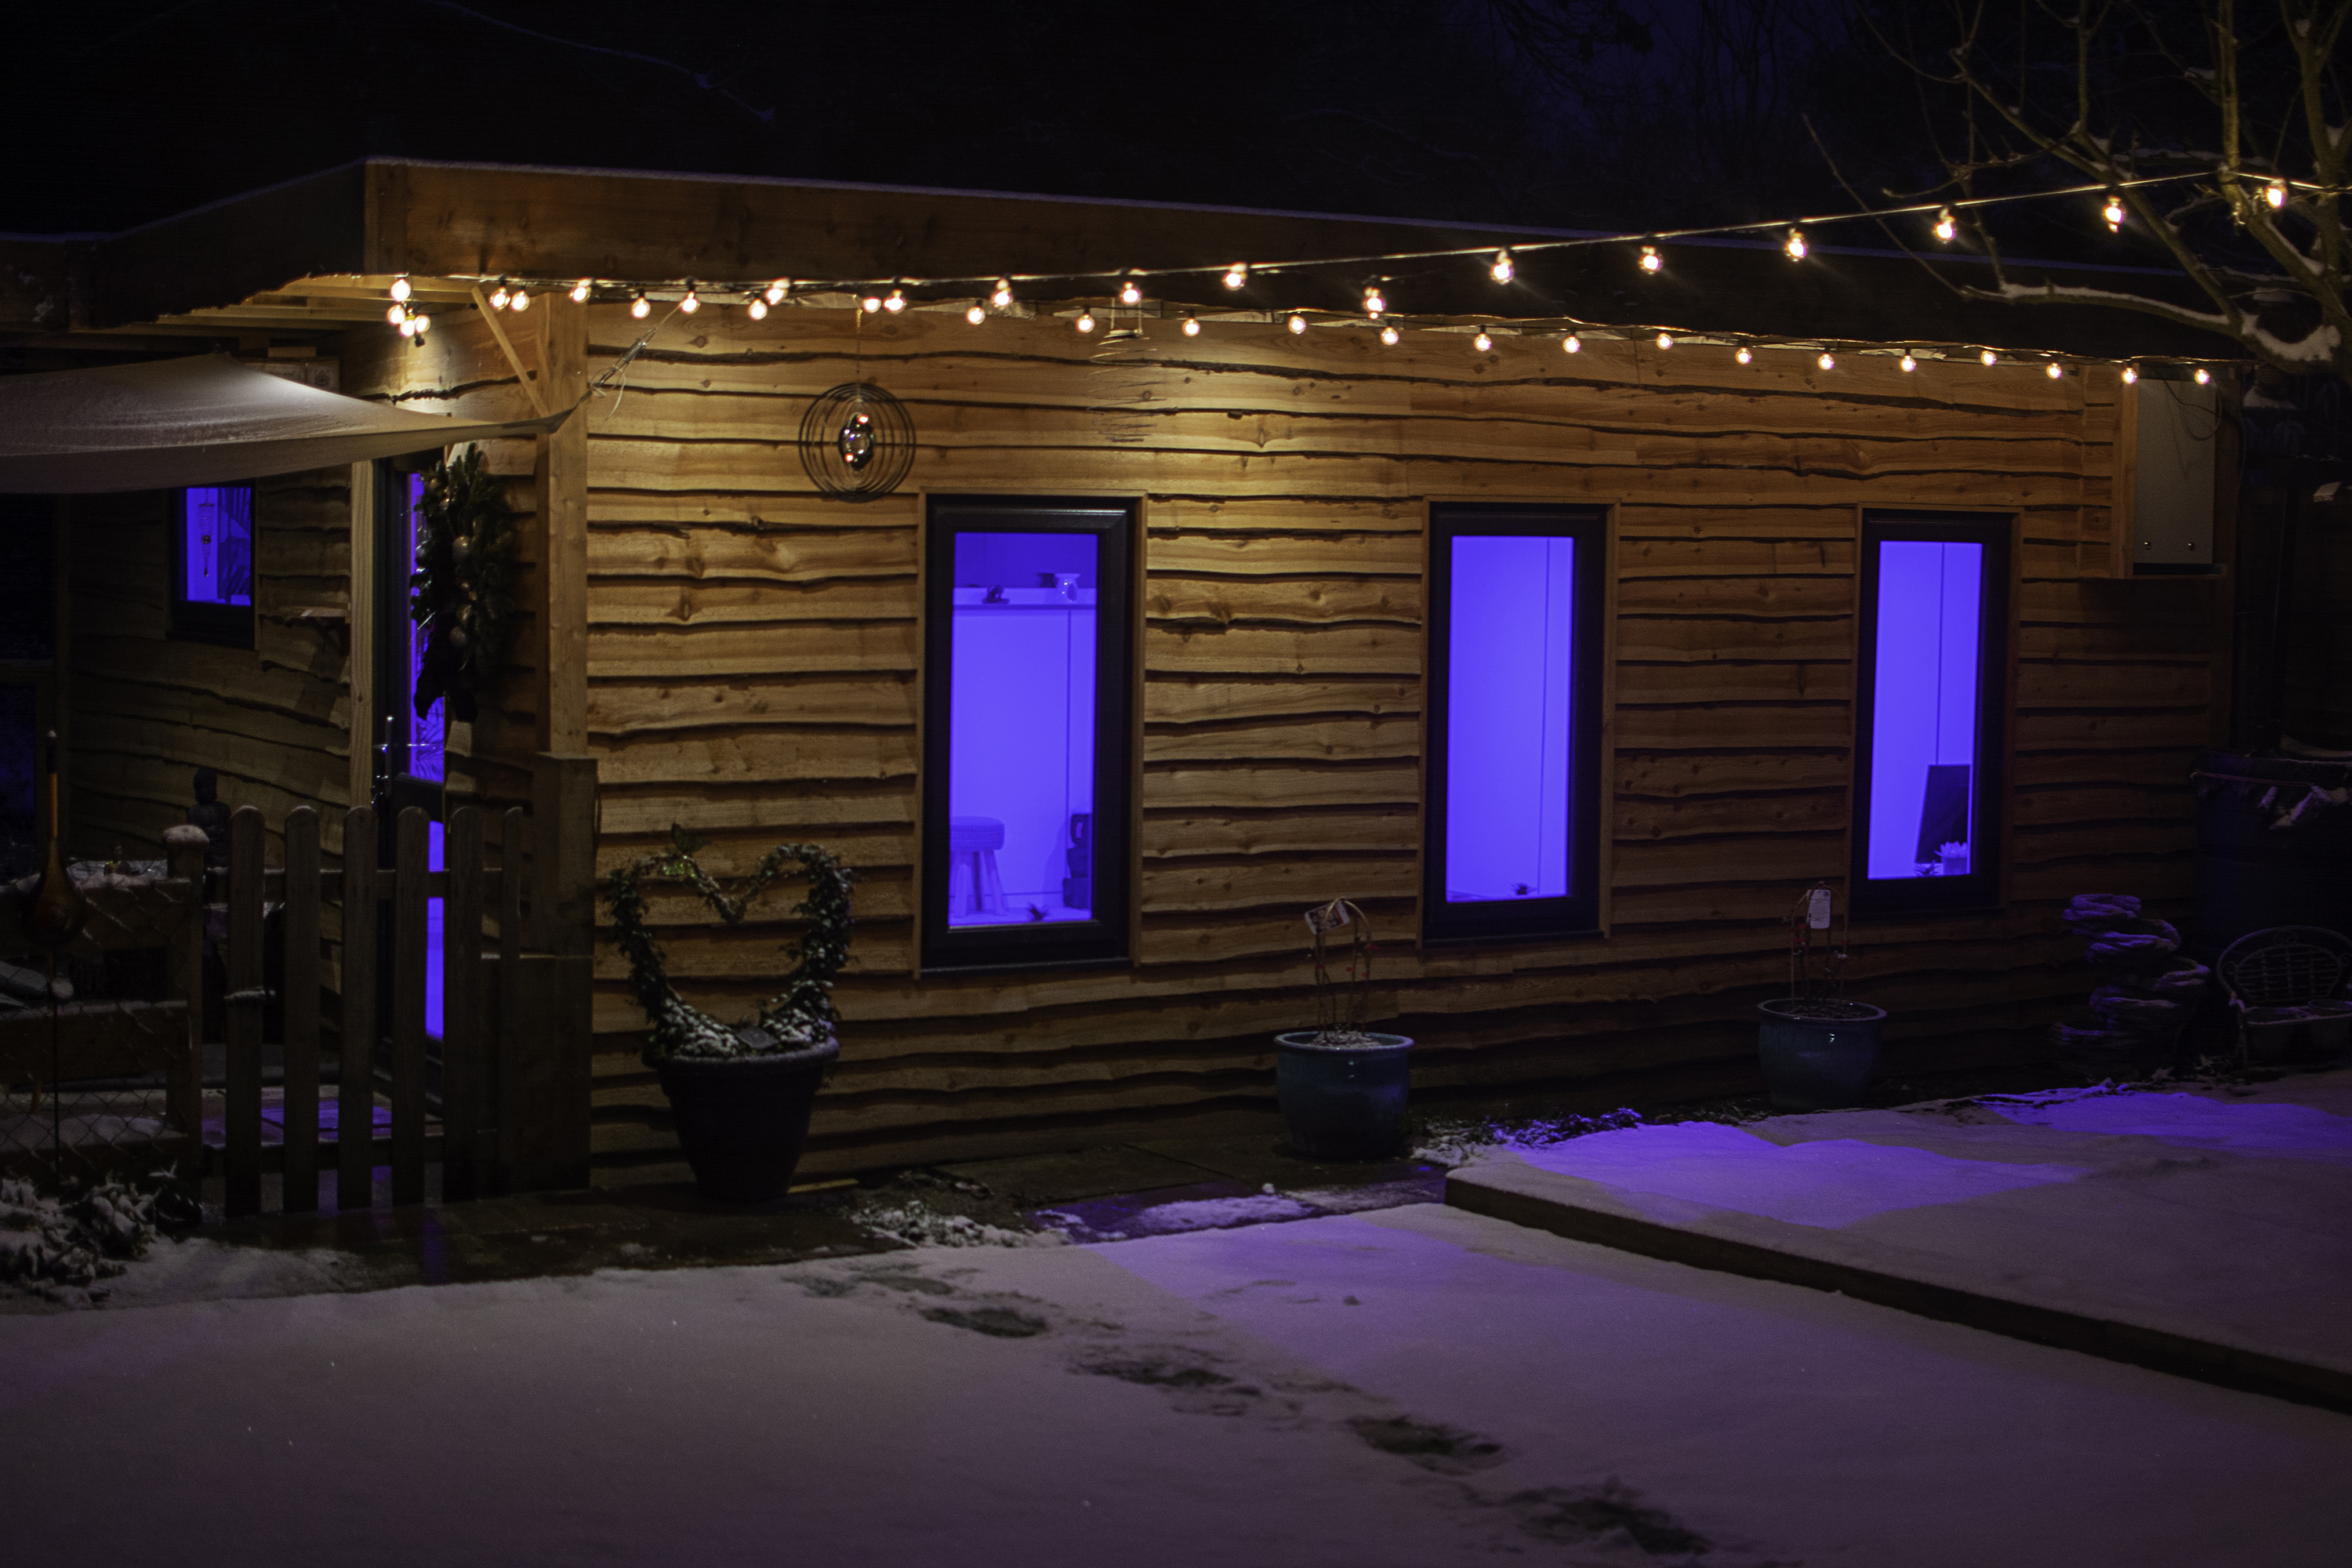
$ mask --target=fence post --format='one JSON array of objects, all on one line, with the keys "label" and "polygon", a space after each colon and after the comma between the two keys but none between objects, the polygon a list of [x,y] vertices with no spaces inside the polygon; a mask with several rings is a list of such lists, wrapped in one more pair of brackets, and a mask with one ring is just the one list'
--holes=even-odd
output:
[{"label": "fence post", "polygon": [[314,1212],[318,1206],[320,835],[318,811],[306,804],[289,812],[284,825],[283,980],[282,1019],[284,1144],[281,1206],[288,1213]]},{"label": "fence post", "polygon": [[377,1028],[376,1004],[378,826],[373,806],[351,807],[345,817],[341,894],[342,976],[337,1122],[337,1205],[340,1210],[366,1209],[372,1205],[374,1127],[373,1059]]},{"label": "fence post", "polygon": [[202,1101],[204,987],[202,958],[205,923],[206,836],[201,828],[184,825],[164,830],[169,876],[184,886],[184,919],[168,946],[171,991],[184,1002],[184,1038],[174,1045],[179,1061],[169,1079],[170,1116],[187,1138],[181,1173],[192,1184],[201,1181],[205,1152]]},{"label": "fence post", "polygon": [[262,943],[264,823],[259,808],[249,805],[238,807],[231,816],[227,897],[228,944],[226,1005],[226,1088],[225,1123],[225,1213],[231,1217],[258,1213],[261,1205],[262,1050],[265,965]]},{"label": "fence post", "polygon": [[484,846],[480,808],[467,805],[452,813],[445,828],[446,893],[444,902],[444,1008],[442,1043],[443,1198],[446,1203],[478,1196],[482,1096],[482,1054],[480,1050]]},{"label": "fence post", "polygon": [[403,810],[396,820],[394,906],[394,955],[389,981],[393,986],[392,1201],[395,1206],[421,1204],[425,1196],[425,1041],[428,826],[424,810],[412,806]]},{"label": "fence post", "polygon": [[506,1086],[502,1121],[512,1125],[510,1184],[515,1190],[584,1185],[588,1180],[596,838],[596,762],[591,755],[541,752],[534,760],[530,876],[525,936],[535,952],[524,958],[516,979],[521,1016],[507,1024],[518,1073]]}]

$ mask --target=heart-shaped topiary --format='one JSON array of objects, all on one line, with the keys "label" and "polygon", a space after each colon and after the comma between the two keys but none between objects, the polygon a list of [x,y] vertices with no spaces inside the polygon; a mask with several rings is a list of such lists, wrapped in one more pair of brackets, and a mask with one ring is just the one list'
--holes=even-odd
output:
[{"label": "heart-shaped topiary", "polygon": [[[644,1057],[649,1064],[667,1058],[731,1059],[793,1051],[824,1039],[838,1018],[830,994],[835,977],[846,963],[855,873],[819,844],[782,843],[771,849],[731,895],[695,858],[703,843],[674,824],[671,848],[611,872],[605,880],[619,945],[628,960],[632,987],[651,1025]],[[795,963],[781,991],[760,1007],[754,1019],[731,1028],[687,1004],[667,979],[665,956],[646,926],[642,884],[645,878],[688,882],[728,925],[741,924],[753,902],[775,881],[796,871],[808,877],[809,890],[791,912],[808,921],[808,928],[788,952]]]}]

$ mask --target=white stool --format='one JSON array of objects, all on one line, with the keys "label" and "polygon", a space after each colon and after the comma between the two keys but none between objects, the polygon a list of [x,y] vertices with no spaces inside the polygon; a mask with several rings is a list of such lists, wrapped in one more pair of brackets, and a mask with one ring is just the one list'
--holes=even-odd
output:
[{"label": "white stool", "polygon": [[1002,915],[1005,908],[995,853],[1005,842],[1002,820],[982,816],[955,816],[950,822],[950,869],[948,900],[950,912]]}]

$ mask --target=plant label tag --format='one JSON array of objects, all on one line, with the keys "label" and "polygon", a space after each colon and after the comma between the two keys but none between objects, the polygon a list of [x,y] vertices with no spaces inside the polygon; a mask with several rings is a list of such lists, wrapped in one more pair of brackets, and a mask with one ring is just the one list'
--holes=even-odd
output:
[{"label": "plant label tag", "polygon": [[1305,917],[1311,933],[1319,935],[1328,931],[1349,925],[1350,918],[1344,900],[1335,900],[1331,903],[1307,910]]},{"label": "plant label tag", "polygon": [[1806,923],[1811,930],[1827,931],[1832,926],[1832,890],[1826,888],[1817,888],[1810,890]]}]

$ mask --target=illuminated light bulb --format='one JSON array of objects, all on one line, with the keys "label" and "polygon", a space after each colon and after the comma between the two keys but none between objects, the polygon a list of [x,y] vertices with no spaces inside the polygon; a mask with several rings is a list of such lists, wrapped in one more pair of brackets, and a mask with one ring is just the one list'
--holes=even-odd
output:
[{"label": "illuminated light bulb", "polygon": [[1130,277],[1124,281],[1118,297],[1121,304],[1129,306],[1139,305],[1142,300],[1142,292],[1138,283]]},{"label": "illuminated light bulb", "polygon": [[2136,365],[2126,364],[2122,369],[2120,374],[2122,384],[2127,385],[2135,384],[2139,377]]},{"label": "illuminated light bulb", "polygon": [[1386,346],[1395,346],[1401,340],[1401,333],[1393,323],[1384,323],[1379,335],[1381,342]]},{"label": "illuminated light bulb", "polygon": [[1948,206],[1940,211],[1933,230],[1937,240],[1948,243],[1957,236],[1957,222],[1954,213]]},{"label": "illuminated light bulb", "polygon": [[1644,245],[1642,248],[1639,266],[1646,272],[1654,274],[1661,270],[1663,263],[1655,247]]},{"label": "illuminated light bulb", "polygon": [[1237,262],[1228,268],[1223,279],[1224,286],[1230,289],[1239,289],[1246,285],[1248,271],[1246,264]]},{"label": "illuminated light bulb", "polygon": [[976,326],[983,323],[986,318],[986,309],[981,302],[975,302],[965,311],[965,318],[969,323]]},{"label": "illuminated light bulb", "polygon": [[510,309],[517,313],[527,311],[530,305],[530,297],[525,289],[519,287],[515,290],[510,302]]},{"label": "illuminated light bulb", "polygon": [[764,291],[764,301],[770,305],[780,304],[789,291],[791,281],[787,279],[776,279]]},{"label": "illuminated light bulb", "polygon": [[1784,247],[1785,252],[1792,261],[1804,259],[1809,252],[1807,243],[1801,230],[1793,227],[1789,232]]},{"label": "illuminated light bulb", "polygon": [[678,309],[686,313],[691,314],[699,309],[699,299],[691,283],[689,283],[686,292],[679,303]]},{"label": "illuminated light bulb", "polygon": [[507,309],[511,298],[505,280],[501,278],[488,299],[492,309],[498,310]]},{"label": "illuminated light bulb", "polygon": [[650,312],[650,303],[643,292],[639,291],[634,296],[630,308],[630,314],[636,319],[645,319]]},{"label": "illuminated light bulb", "polygon": [[1480,353],[1490,352],[1494,345],[1490,333],[1482,328],[1474,338],[1474,348]]},{"label": "illuminated light bulb", "polygon": [[1287,330],[1294,335],[1303,334],[1307,328],[1307,321],[1303,315],[1294,312],[1287,319]]},{"label": "illuminated light bulb", "polygon": [[1998,363],[1998,356],[1995,352],[1990,349],[1986,349],[1981,352],[1979,356],[1981,363],[1988,368],[1995,366]]},{"label": "illuminated light bulb", "polygon": [[1363,294],[1363,305],[1368,315],[1376,318],[1386,310],[1386,300],[1378,285],[1366,286]]},{"label": "illuminated light bulb", "polygon": [[1825,351],[1819,357],[1817,362],[1819,368],[1824,371],[1834,370],[1835,363],[1833,356]]},{"label": "illuminated light bulb", "polygon": [[415,334],[416,327],[414,319],[404,318],[399,323],[399,333],[404,338],[412,337]]},{"label": "illuminated light bulb", "polygon": [[1744,345],[1737,349],[1735,356],[1737,363],[1742,365],[1747,365],[1752,363],[1753,356],[1750,349]]},{"label": "illuminated light bulb", "polygon": [[1902,357],[1899,363],[1899,368],[1906,374],[1916,371],[1917,364],[1916,358],[1906,352]]},{"label": "illuminated light bulb", "polygon": [[415,334],[420,337],[429,331],[431,324],[431,318],[427,315],[418,314],[410,318]]},{"label": "illuminated light bulb", "polygon": [[396,302],[404,302],[411,297],[412,289],[408,278],[404,275],[399,275],[394,279],[388,290],[390,298]]},{"label": "illuminated light bulb", "polygon": [[1507,247],[1497,251],[1490,267],[1490,275],[1496,283],[1506,284],[1511,282],[1515,275],[1515,262],[1512,253]]},{"label": "illuminated light bulb", "polygon": [[879,295],[866,295],[860,300],[860,307],[865,313],[878,313],[883,304]]},{"label": "illuminated light bulb", "polygon": [[1571,354],[1580,353],[1582,346],[1580,336],[1572,332],[1566,336],[1562,344],[1563,352]]},{"label": "illuminated light bulb", "polygon": [[1076,330],[1081,333],[1091,333],[1095,329],[1097,322],[1090,310],[1084,310],[1075,321]]},{"label": "illuminated light bulb", "polygon": [[1194,315],[1188,313],[1183,319],[1181,329],[1183,334],[1189,337],[1197,337],[1201,331],[1201,324]]},{"label": "illuminated light bulb", "polygon": [[2112,232],[2118,232],[2126,217],[2126,212],[2121,203],[2119,194],[2109,193],[2100,213]]},{"label": "illuminated light bulb", "polygon": [[2064,373],[2063,365],[2059,362],[2052,361],[2046,366],[2046,374],[2050,379],[2055,380],[2063,378]]},{"label": "illuminated light bulb", "polygon": [[1662,350],[1671,350],[1675,345],[1675,341],[1670,333],[1661,331],[1658,335],[1656,342],[1658,347]]},{"label": "illuminated light bulb", "polygon": [[755,293],[750,299],[747,309],[751,319],[755,321],[764,319],[768,312],[769,307],[767,300],[760,294]]},{"label": "illuminated light bulb", "polygon": [[990,303],[999,310],[1007,309],[1013,302],[1013,290],[1009,279],[999,278],[990,297]]},{"label": "illuminated light bulb", "polygon": [[578,280],[568,295],[575,302],[585,302],[589,297],[592,286],[592,280],[584,278]]},{"label": "illuminated light bulb", "polygon": [[2287,187],[2283,181],[2274,179],[2268,184],[2263,194],[2268,205],[2275,210],[2284,208],[2288,196]]},{"label": "illuminated light bulb", "polygon": [[2201,385],[2209,384],[2211,379],[2209,372],[2204,366],[2199,366],[2194,373],[2194,380],[2197,384]]},{"label": "illuminated light bulb", "polygon": [[894,314],[902,311],[906,307],[907,302],[901,289],[894,288],[887,298],[883,302],[883,309]]},{"label": "illuminated light bulb", "polygon": [[399,325],[405,320],[407,313],[403,304],[395,303],[386,310],[386,320],[391,324]]}]

